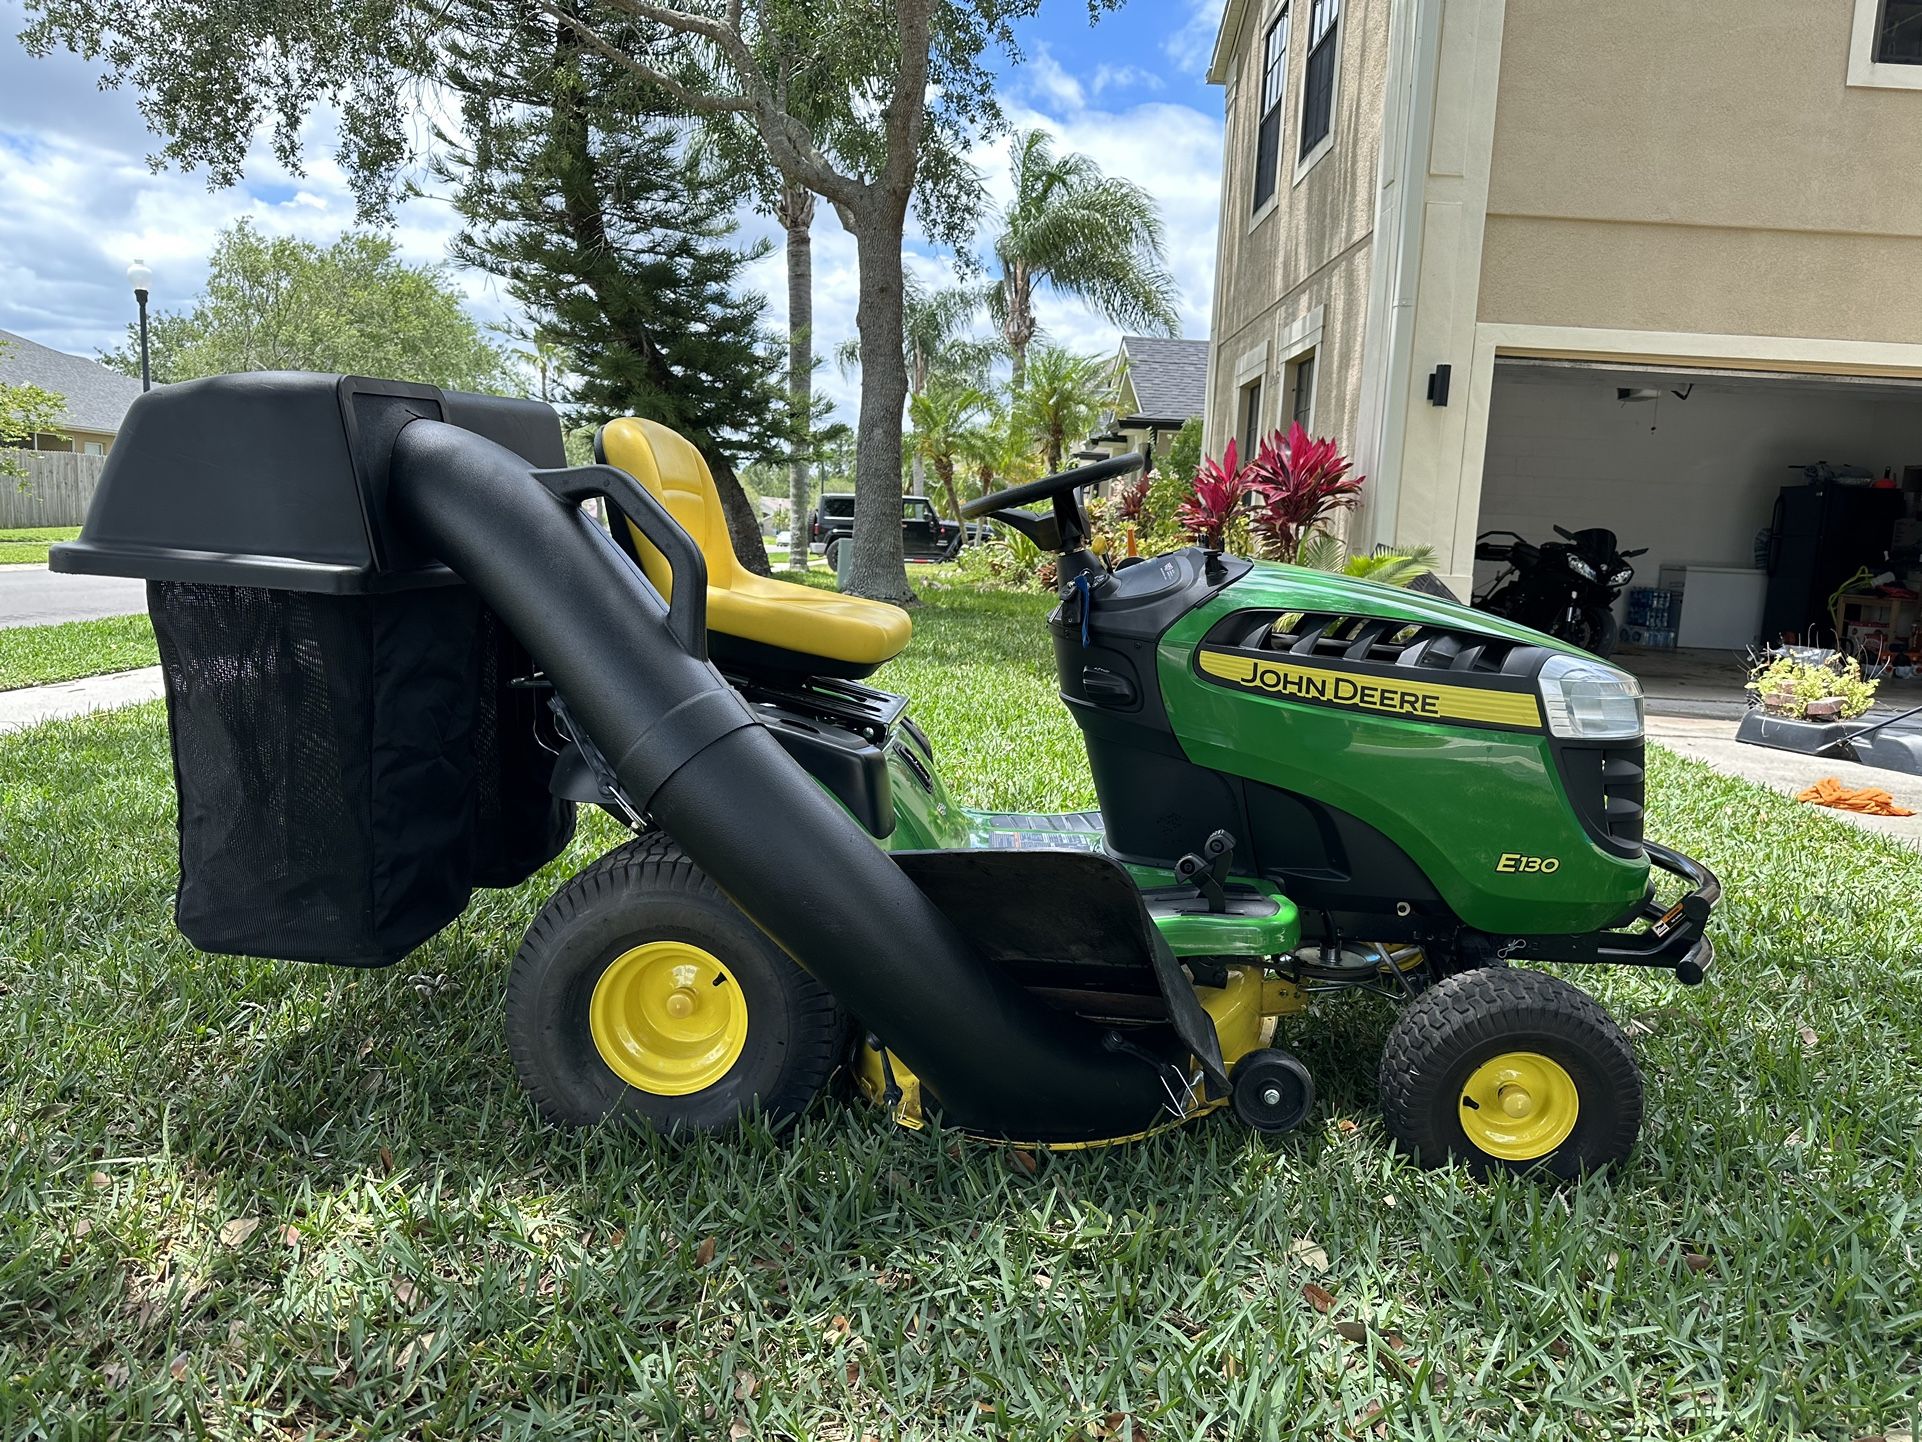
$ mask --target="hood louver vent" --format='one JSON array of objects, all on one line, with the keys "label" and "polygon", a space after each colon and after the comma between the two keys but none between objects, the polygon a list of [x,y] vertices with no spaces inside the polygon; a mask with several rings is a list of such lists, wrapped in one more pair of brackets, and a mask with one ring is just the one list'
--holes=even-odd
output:
[{"label": "hood louver vent", "polygon": [[1375,616],[1312,612],[1259,617],[1238,643],[1241,647],[1300,656],[1477,675],[1529,676],[1538,670],[1544,655],[1539,647],[1446,627]]}]

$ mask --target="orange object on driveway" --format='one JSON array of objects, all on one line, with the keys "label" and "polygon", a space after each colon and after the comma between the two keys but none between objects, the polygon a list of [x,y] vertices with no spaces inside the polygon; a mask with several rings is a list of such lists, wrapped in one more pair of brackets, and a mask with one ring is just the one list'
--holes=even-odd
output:
[{"label": "orange object on driveway", "polygon": [[1872,815],[1902,817],[1916,815],[1914,811],[1895,803],[1891,794],[1886,790],[1874,787],[1846,788],[1837,778],[1829,777],[1821,780],[1799,793],[1797,799],[1806,803]]}]

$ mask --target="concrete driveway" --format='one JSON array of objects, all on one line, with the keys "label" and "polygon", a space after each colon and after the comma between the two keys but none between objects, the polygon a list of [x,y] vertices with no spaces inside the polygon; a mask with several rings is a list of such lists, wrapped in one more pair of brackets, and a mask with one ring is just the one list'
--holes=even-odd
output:
[{"label": "concrete driveway", "polygon": [[146,606],[145,582],[133,579],[52,574],[43,566],[0,566],[0,628],[36,625],[145,612]]},{"label": "concrete driveway", "polygon": [[[1647,719],[1648,741],[1709,765],[1712,769],[1792,796],[1826,777],[1835,777],[1848,787],[1875,787],[1888,791],[1897,803],[1922,813],[1922,777],[1861,765],[1832,757],[1816,757],[1739,742],[1735,738],[1736,721],[1713,717],[1651,714]],[[1822,813],[1913,846],[1922,847],[1922,814],[1903,818],[1872,816],[1825,808]]]}]

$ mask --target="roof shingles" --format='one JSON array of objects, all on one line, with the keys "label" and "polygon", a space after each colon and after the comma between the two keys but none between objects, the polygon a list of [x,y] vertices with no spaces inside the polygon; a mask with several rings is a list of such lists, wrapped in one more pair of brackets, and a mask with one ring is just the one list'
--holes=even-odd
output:
[{"label": "roof shingles", "polygon": [[10,332],[0,331],[0,383],[37,385],[64,398],[64,413],[60,421],[61,429],[117,433],[132,402],[142,393],[139,380],[113,371],[91,359],[53,350]]},{"label": "roof shingles", "polygon": [[1205,413],[1208,361],[1210,346],[1208,341],[1124,335],[1121,342],[1138,414],[1147,419],[1178,424]]}]

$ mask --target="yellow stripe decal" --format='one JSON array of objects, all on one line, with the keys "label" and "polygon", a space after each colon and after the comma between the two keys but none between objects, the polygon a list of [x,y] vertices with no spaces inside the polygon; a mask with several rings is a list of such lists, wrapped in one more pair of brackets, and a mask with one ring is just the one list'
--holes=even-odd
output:
[{"label": "yellow stripe decal", "polygon": [[1538,700],[1533,694],[1445,684],[1409,678],[1360,675],[1269,657],[1203,648],[1199,654],[1199,666],[1206,675],[1236,687],[1265,693],[1285,700],[1412,719],[1539,729],[1542,721]]}]

